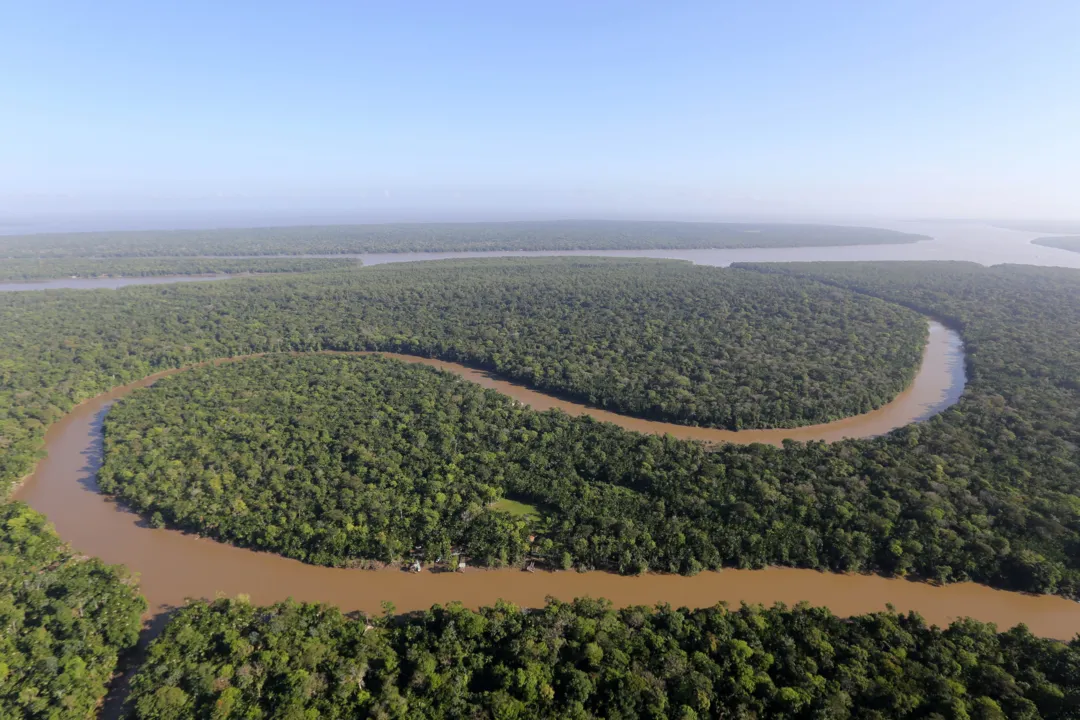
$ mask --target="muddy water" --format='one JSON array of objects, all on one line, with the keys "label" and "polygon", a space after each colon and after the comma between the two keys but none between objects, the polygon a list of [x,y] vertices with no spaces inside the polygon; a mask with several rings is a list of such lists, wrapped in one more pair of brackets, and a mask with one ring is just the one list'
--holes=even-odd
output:
[{"label": "muddy water", "polygon": [[[881,610],[889,602],[899,611],[916,610],[938,625],[963,615],[997,623],[1002,629],[1024,621],[1039,635],[1067,639],[1080,632],[1080,604],[1060,598],[1004,592],[969,583],[938,587],[904,580],[779,568],[757,571],[706,572],[694,577],[655,575],[624,577],[602,572],[524,572],[512,570],[409,574],[396,569],[369,571],[323,568],[269,554],[237,548],[175,531],[149,528],[139,516],[98,494],[95,477],[102,457],[102,420],[114,401],[167,373],[163,373],[86,401],[50,429],[45,439],[49,454],[15,495],[49,517],[63,538],[81,552],[126,565],[137,573],[154,614],[182,604],[186,598],[247,593],[256,604],[286,599],[329,602],[348,610],[379,611],[381,601],[391,601],[402,612],[456,600],[473,607],[503,599],[525,606],[538,606],[549,595],[565,599],[581,596],[606,597],[618,605],[666,603],[696,607],[722,602],[809,602],[845,615]],[[957,395],[964,379],[958,338],[935,325],[920,379],[907,394],[912,400],[898,401],[892,422],[917,420]],[[598,412],[553,399],[449,363],[423,360],[427,364],[444,367],[538,407],[558,406],[572,412]],[[868,415],[865,426],[845,419],[840,435],[872,435],[885,430],[888,424],[878,415],[893,405]],[[667,431],[668,425],[605,415],[637,430]],[[752,433],[723,436],[740,442],[773,441],[777,436]],[[832,439],[837,431],[823,425],[814,437]],[[816,432],[807,429],[780,433],[784,435]],[[683,435],[697,430],[677,427]]]}]

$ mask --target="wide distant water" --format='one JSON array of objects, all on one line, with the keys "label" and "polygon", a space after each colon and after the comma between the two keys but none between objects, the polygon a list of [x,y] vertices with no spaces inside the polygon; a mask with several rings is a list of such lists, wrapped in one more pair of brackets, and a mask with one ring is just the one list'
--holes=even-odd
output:
[{"label": "wide distant water", "polygon": [[355,255],[369,265],[397,262],[472,257],[598,256],[621,257],[643,257],[686,260],[701,265],[724,267],[736,262],[882,261],[954,260],[975,262],[985,265],[1012,263],[1080,268],[1080,254],[1031,244],[1031,240],[1047,234],[1006,230],[985,225],[905,222],[875,225],[883,228],[930,236],[931,240],[916,243],[788,248],[757,248],[701,250],[647,250],[431,253],[388,253]]},{"label": "wide distant water", "polygon": [[201,282],[228,279],[233,276],[221,274],[208,276],[195,275],[104,278],[65,278],[31,282],[5,283],[0,283],[0,291],[26,291],[56,289],[115,289],[126,286],[135,285],[147,285],[168,284],[180,282]]},{"label": "wide distant water", "polygon": [[[738,262],[880,261],[954,260],[975,262],[985,265],[1011,263],[1080,268],[1080,253],[1032,245],[1030,241],[1045,234],[1008,230],[978,224],[901,222],[880,224],[879,227],[931,236],[931,240],[908,244],[816,247],[697,250],[542,251],[534,252],[513,251],[489,252],[393,253],[342,255],[304,255],[298,257],[359,257],[365,265],[459,258],[572,256],[642,257],[686,260],[700,265],[725,266]],[[33,283],[0,283],[0,291],[10,291],[67,288],[83,289],[120,287],[130,285],[221,279],[226,277],[159,276],[142,278],[62,279]]]}]

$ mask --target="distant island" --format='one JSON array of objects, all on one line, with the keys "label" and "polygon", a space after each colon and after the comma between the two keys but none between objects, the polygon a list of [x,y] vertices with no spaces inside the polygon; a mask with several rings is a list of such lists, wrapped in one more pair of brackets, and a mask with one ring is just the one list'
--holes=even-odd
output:
[{"label": "distant island", "polygon": [[1065,250],[1075,252],[1080,252],[1080,235],[1068,236],[1046,237],[1038,238],[1031,241],[1033,245],[1037,245]]},{"label": "distant island", "polygon": [[559,221],[459,223],[417,223],[193,230],[123,231],[21,235],[0,237],[0,258],[77,258],[240,256],[477,251],[518,251],[716,249],[902,244],[928,240],[926,236],[870,227],[772,223],[726,223],[582,220]]},{"label": "distant island", "polygon": [[993,226],[1003,229],[1027,232],[1062,234],[1080,234],[1080,221],[1016,221],[1012,222],[994,222]]}]

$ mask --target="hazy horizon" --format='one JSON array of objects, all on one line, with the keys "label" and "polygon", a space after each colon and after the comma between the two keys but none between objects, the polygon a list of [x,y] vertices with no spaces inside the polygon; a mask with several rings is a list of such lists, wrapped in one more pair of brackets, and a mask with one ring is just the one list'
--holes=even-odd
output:
[{"label": "hazy horizon", "polygon": [[243,228],[380,224],[577,221],[655,221],[776,224],[781,223],[863,226],[887,228],[925,235],[927,225],[971,224],[1023,230],[1045,227],[1045,235],[1080,233],[1080,221],[1064,218],[941,218],[843,215],[775,215],[747,213],[722,215],[691,215],[679,213],[612,213],[514,212],[503,209],[447,211],[413,209],[397,211],[298,210],[286,211],[216,211],[196,210],[131,213],[44,213],[14,216],[0,212],[0,236],[60,233],[192,230]]},{"label": "hazy horizon", "polygon": [[463,223],[580,220],[654,221],[713,222],[808,223],[854,225],[886,224],[904,221],[888,218],[859,218],[852,216],[796,216],[786,217],[743,215],[697,217],[674,215],[599,213],[569,216],[564,213],[511,212],[504,210],[444,212],[417,209],[408,211],[378,211],[366,212],[301,210],[256,212],[252,211],[185,211],[117,214],[77,214],[49,213],[18,217],[0,215],[0,236],[48,233],[157,230],[186,230],[270,227],[412,223]]},{"label": "hazy horizon", "polygon": [[1080,54],[1073,50],[1080,6],[1068,3],[815,3],[773,8],[704,2],[554,2],[536,6],[496,3],[386,5],[271,2],[253,5],[194,2],[172,7],[122,1],[105,6],[45,1],[8,7],[0,34],[6,112],[0,119],[0,225],[85,222],[176,222],[203,226],[217,217],[264,225],[281,218],[488,219],[606,218],[627,219],[987,218],[992,220],[1079,219],[1080,103],[1069,90],[1080,72]]}]

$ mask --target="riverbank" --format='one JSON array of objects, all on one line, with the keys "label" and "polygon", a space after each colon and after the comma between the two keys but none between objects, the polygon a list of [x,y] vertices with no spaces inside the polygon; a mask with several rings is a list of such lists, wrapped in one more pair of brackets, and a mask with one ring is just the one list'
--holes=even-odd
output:
[{"label": "riverbank", "polygon": [[[353,570],[313,566],[271,554],[237,548],[176,531],[150,528],[144,519],[98,493],[95,475],[101,460],[103,418],[114,401],[172,371],[166,371],[86,401],[50,428],[45,440],[49,454],[15,496],[48,516],[59,532],[77,551],[127,566],[137,574],[154,616],[183,604],[186,598],[246,594],[256,603],[271,603],[288,598],[331,603],[348,610],[378,611],[385,600],[406,612],[456,600],[474,608],[501,598],[525,606],[541,606],[548,595],[567,600],[579,596],[606,597],[618,606],[665,602],[699,608],[720,602],[793,603],[804,601],[828,607],[841,616],[882,610],[888,603],[900,611],[915,610],[937,625],[965,615],[1006,628],[1024,622],[1037,634],[1066,640],[1080,631],[1080,604],[1060,597],[1007,592],[972,583],[941,586],[871,575],[845,575],[790,568],[704,572],[692,577],[656,574],[621,576],[605,572],[523,572],[519,570],[470,570],[464,573],[406,573],[397,569]],[[410,359],[439,366],[515,396],[524,389],[475,371],[434,360]],[[564,402],[549,398],[552,407]],[[595,412],[581,405],[581,412]]]}]

